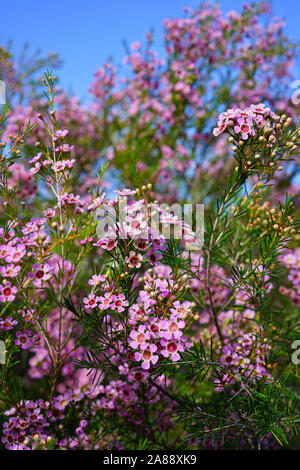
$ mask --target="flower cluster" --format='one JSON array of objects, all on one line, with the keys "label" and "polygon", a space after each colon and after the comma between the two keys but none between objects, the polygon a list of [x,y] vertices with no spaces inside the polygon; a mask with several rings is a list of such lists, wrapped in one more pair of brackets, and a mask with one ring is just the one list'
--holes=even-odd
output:
[{"label": "flower cluster", "polygon": [[254,333],[241,336],[235,343],[231,344],[229,343],[223,346],[220,358],[221,363],[228,372],[224,373],[220,379],[215,379],[216,390],[221,392],[224,388],[233,384],[240,383],[241,387],[246,390],[248,384],[251,384],[261,378],[270,378],[271,376],[266,367],[267,354],[270,349],[270,347],[267,341],[261,341]]},{"label": "flower cluster", "polygon": [[281,294],[286,295],[290,297],[292,302],[296,307],[300,307],[300,249],[298,248],[293,251],[291,249],[289,253],[280,256],[280,260],[288,270],[288,279],[291,283],[291,287],[287,287],[283,285],[279,286],[279,290]]},{"label": "flower cluster", "polygon": [[[131,308],[131,319],[135,326],[130,332],[129,337],[129,344],[131,348],[135,350],[134,358],[137,362],[141,362],[142,369],[148,370],[151,366],[156,364],[160,357],[176,362],[180,359],[180,353],[190,346],[190,343],[182,333],[186,325],[184,320],[188,315],[191,310],[189,301],[182,302],[176,301],[170,302],[169,297],[170,293],[168,283],[158,277],[153,283],[151,293],[155,292],[158,296],[162,295],[169,300],[169,316],[160,313],[161,307],[156,308],[157,301],[151,302],[147,295],[147,291],[141,290],[139,294],[138,304],[139,304],[138,310],[134,304]],[[142,310],[142,318],[135,320],[140,309]],[[149,286],[149,282],[145,285]]]},{"label": "flower cluster", "polygon": [[[139,425],[144,421],[144,410],[140,403],[139,384],[135,382],[131,385],[121,380],[111,381],[106,385],[91,386],[71,389],[48,400],[40,399],[35,401],[31,400],[22,401],[6,411],[5,415],[9,419],[3,423],[3,433],[2,442],[7,450],[76,449],[97,449],[101,446],[111,444],[103,442],[100,435],[92,437],[89,433],[89,422],[95,418],[99,412],[103,412],[108,416],[113,412],[117,412],[128,424]],[[151,386],[146,389],[145,394],[148,404],[155,404],[162,401],[164,406],[157,423],[161,430],[170,428],[171,424],[168,415],[173,405],[170,399],[165,400],[162,395],[155,387]],[[71,409],[77,409],[77,426],[73,435],[67,437],[64,432],[68,425],[68,413]],[[59,428],[59,433],[54,431]],[[158,381],[162,381],[162,376]]]},{"label": "flower cluster", "polygon": [[213,130],[213,135],[218,136],[226,131],[232,130],[234,133],[239,135],[241,139],[246,140],[251,136],[254,136],[258,128],[264,127],[264,129],[268,129],[272,128],[272,125],[280,120],[280,116],[276,115],[272,110],[261,103],[257,105],[249,105],[251,106],[244,109],[235,108],[228,110],[220,114],[218,122],[218,127]]}]

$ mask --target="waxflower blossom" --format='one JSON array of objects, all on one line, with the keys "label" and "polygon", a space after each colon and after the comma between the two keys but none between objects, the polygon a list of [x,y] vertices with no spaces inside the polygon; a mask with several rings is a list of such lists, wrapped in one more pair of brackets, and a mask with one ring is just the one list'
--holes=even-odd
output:
[{"label": "waxflower blossom", "polygon": [[233,384],[238,380],[241,375],[245,377],[253,383],[263,377],[269,380],[270,374],[266,367],[266,360],[270,347],[267,342],[262,342],[252,334],[246,334],[241,337],[232,345],[228,344],[223,347],[220,359],[224,366],[228,371],[228,373],[224,373],[221,379],[215,379],[216,389],[218,391],[222,391],[225,387]]},{"label": "waxflower blossom", "polygon": [[125,299],[125,295],[123,294],[119,294],[117,295],[113,295],[112,299],[113,305],[110,307],[117,310],[119,314],[120,313],[123,312],[125,309],[129,304],[128,300]]},{"label": "waxflower blossom", "polygon": [[47,208],[47,209],[43,211],[43,213],[45,216],[46,217],[50,219],[54,217],[56,212],[55,209],[49,208]]},{"label": "waxflower blossom", "polygon": [[94,210],[101,206],[105,198],[106,194],[107,193],[103,193],[100,197],[95,198],[92,203],[93,204],[88,205],[88,208],[86,208],[90,211]]},{"label": "waxflower blossom", "polygon": [[112,294],[109,292],[107,292],[103,295],[105,296],[99,296],[99,308],[102,310],[106,310],[112,307],[112,306],[114,302]]},{"label": "waxflower blossom", "polygon": [[25,255],[26,253],[26,249],[24,245],[23,244],[19,244],[15,246],[11,245],[8,247],[8,251],[5,260],[9,263],[16,263],[20,262]]},{"label": "waxflower blossom", "polygon": [[19,331],[16,333],[16,337],[15,344],[19,346],[23,349],[27,349],[37,344],[39,340],[40,339],[38,335],[34,335],[34,333],[30,330],[26,330],[23,332]]},{"label": "waxflower blossom", "polygon": [[132,250],[129,254],[125,259],[126,262],[130,268],[140,268],[143,257],[142,255],[133,251]]},{"label": "waxflower blossom", "polygon": [[147,370],[150,368],[151,364],[156,364],[158,360],[158,355],[154,354],[157,350],[157,346],[153,344],[149,344],[151,345],[145,345],[145,349],[144,347],[141,352],[135,352],[134,357],[137,361],[142,361],[141,368]]},{"label": "waxflower blossom", "polygon": [[105,276],[101,275],[94,274],[90,280],[88,281],[89,285],[99,285],[101,283],[106,281],[106,280]]},{"label": "waxflower blossom", "polygon": [[16,277],[20,271],[21,269],[21,267],[17,265],[11,264],[7,264],[9,265],[1,266],[0,267],[0,272],[3,277]]},{"label": "waxflower blossom", "polygon": [[58,130],[55,132],[55,136],[54,139],[59,138],[63,138],[67,135],[69,131],[66,129],[62,130]]},{"label": "waxflower blossom", "polygon": [[4,281],[2,286],[1,284],[0,287],[0,301],[3,302],[12,302],[15,298],[15,294],[16,294],[18,290],[16,286],[11,286],[11,283],[8,281]]},{"label": "waxflower blossom", "polygon": [[297,308],[300,304],[300,249],[298,248],[295,250],[289,252],[280,256],[279,259],[284,265],[288,271],[288,278],[287,276],[288,285],[280,285],[279,292],[283,295],[290,297],[291,301]]},{"label": "waxflower blossom", "polygon": [[75,159],[71,159],[73,160],[64,160],[57,162],[56,162],[50,167],[56,172],[61,172],[65,170],[65,168],[69,168],[70,169],[72,168],[75,161]]},{"label": "waxflower blossom", "polygon": [[236,109],[228,109],[227,111],[220,114],[218,122],[218,127],[213,130],[214,136],[218,136],[227,130],[234,128],[233,129],[235,133],[240,135],[243,140],[247,140],[250,136],[254,136],[256,132],[255,129],[263,126],[270,127],[272,122],[276,122],[277,115],[263,104],[253,105],[244,109],[234,108]]},{"label": "waxflower blossom", "polygon": [[148,254],[148,258],[149,262],[151,265],[155,265],[159,263],[159,261],[162,257],[163,256],[154,249],[152,249]]},{"label": "waxflower blossom", "polygon": [[113,191],[120,196],[123,196],[124,197],[136,194],[136,191],[134,190],[129,189],[125,188],[126,189],[118,190]]},{"label": "waxflower blossom", "polygon": [[95,296],[92,292],[88,297],[83,299],[84,304],[86,304],[86,306],[90,308],[94,308],[98,306],[98,302],[100,301],[100,298]]},{"label": "waxflower blossom", "polygon": [[0,332],[3,333],[7,331],[11,330],[17,325],[17,321],[15,319],[14,321],[12,317],[8,317],[4,319],[3,320],[0,316]]},{"label": "waxflower blossom", "polygon": [[166,339],[170,339],[173,337],[177,339],[178,338],[183,335],[182,334],[182,330],[183,330],[185,326],[185,322],[181,319],[175,315],[171,315],[169,322],[168,320],[161,320],[159,324],[160,328],[163,333],[161,333],[164,338]]},{"label": "waxflower blossom", "polygon": [[176,342],[171,340],[169,341],[165,339],[162,339],[160,343],[162,347],[161,352],[160,352],[163,356],[167,358],[170,357],[171,360],[175,362],[179,360],[181,355],[178,353],[184,351],[185,345],[185,341],[183,341],[187,338],[182,338],[182,340]]},{"label": "waxflower blossom", "polygon": [[74,146],[69,146],[68,144],[64,144],[62,145],[61,145],[56,148],[56,152],[62,152],[67,153],[71,152],[74,148]]},{"label": "waxflower blossom", "polygon": [[103,238],[96,243],[95,246],[98,246],[105,250],[111,251],[112,250],[117,246],[118,242],[118,240],[110,238]]},{"label": "waxflower blossom", "polygon": [[139,347],[143,349],[147,346],[146,340],[150,340],[150,332],[146,330],[146,326],[144,325],[140,325],[137,330],[131,330],[130,335],[130,341],[129,343],[132,348],[136,349]]}]

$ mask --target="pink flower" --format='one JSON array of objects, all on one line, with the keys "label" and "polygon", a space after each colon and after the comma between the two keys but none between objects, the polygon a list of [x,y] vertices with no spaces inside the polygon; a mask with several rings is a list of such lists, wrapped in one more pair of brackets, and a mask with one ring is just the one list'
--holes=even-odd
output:
[{"label": "pink flower", "polygon": [[0,318],[0,332],[2,332],[2,333],[10,330],[14,328],[13,327],[17,325],[17,321],[12,319],[12,317],[8,317],[5,319]]},{"label": "pink flower", "polygon": [[144,257],[140,254],[136,253],[133,251],[132,251],[128,254],[130,255],[126,257],[125,260],[129,267],[134,268],[140,268],[141,266],[141,262],[143,258]]},{"label": "pink flower", "polygon": [[106,195],[106,193],[104,193],[99,197],[95,198],[91,204],[86,208],[90,211],[91,211],[100,207],[104,200]]},{"label": "pink flower", "polygon": [[71,152],[74,148],[74,146],[69,146],[68,144],[64,144],[60,146],[59,145],[56,149],[56,152],[62,152],[67,153]]},{"label": "pink flower", "polygon": [[123,312],[125,309],[125,307],[129,305],[129,303],[126,299],[125,301],[125,295],[123,294],[117,294],[119,295],[114,295],[112,299],[113,301],[112,309],[116,309],[118,312],[119,313]]},{"label": "pink flower", "polygon": [[140,361],[141,359],[142,363],[141,367],[147,371],[150,367],[151,363],[156,364],[158,360],[158,355],[153,354],[157,351],[157,349],[156,345],[152,344],[147,344],[147,347],[141,352],[135,352],[134,356],[135,360]]},{"label": "pink flower", "polygon": [[0,272],[3,277],[16,277],[21,270],[21,267],[13,264],[8,264],[10,265],[2,266],[0,268]]},{"label": "pink flower", "polygon": [[150,335],[149,331],[146,331],[146,329],[145,325],[140,325],[137,330],[132,330],[130,333],[130,338],[128,341],[130,346],[134,349],[142,348],[144,346],[145,347],[147,343],[145,342],[150,339]]},{"label": "pink flower", "polygon": [[239,118],[237,119],[237,123],[234,127],[234,130],[237,134],[240,133],[242,134],[242,138],[243,140],[247,140],[249,136],[249,135],[253,135],[256,133],[255,132],[252,126],[253,125],[251,119],[249,118],[243,119],[245,118]]},{"label": "pink flower", "polygon": [[71,159],[73,160],[62,160],[58,162],[55,162],[51,167],[55,172],[59,172],[63,171],[66,167],[68,168],[72,168],[75,161],[75,159]]},{"label": "pink flower", "polygon": [[88,282],[89,285],[99,285],[101,283],[106,281],[106,280],[105,276],[101,275],[94,274],[90,280]]},{"label": "pink flower", "polygon": [[66,130],[58,130],[55,132],[55,136],[59,138],[63,138],[67,135],[69,131],[65,129]]},{"label": "pink flower", "polygon": [[29,279],[33,279],[33,284],[37,287],[41,287],[45,281],[49,280],[52,276],[53,272],[53,269],[50,264],[46,262],[45,264],[34,264],[33,267],[33,272],[29,273],[28,277]]},{"label": "pink flower", "polygon": [[159,261],[162,257],[163,256],[154,249],[152,249],[148,254],[148,259],[150,264],[153,265],[158,265],[158,259]]},{"label": "pink flower", "polygon": [[15,294],[16,294],[18,289],[17,288],[16,286],[11,286],[11,283],[8,281],[4,281],[3,285],[0,286],[0,300],[1,302],[5,302],[7,301],[12,302],[15,298]]},{"label": "pink flower", "polygon": [[94,246],[98,246],[105,250],[110,251],[114,249],[117,245],[118,242],[117,239],[107,238],[103,238],[105,239],[99,240],[96,244],[95,242]]},{"label": "pink flower", "polygon": [[164,144],[161,148],[162,154],[165,159],[169,159],[173,157],[174,156],[174,152],[169,146],[165,145]]},{"label": "pink flower", "polygon": [[141,43],[138,41],[136,41],[131,44],[131,49],[133,50],[137,50],[141,48]]},{"label": "pink flower", "polygon": [[9,263],[17,263],[21,261],[22,259],[26,254],[26,249],[25,245],[21,244],[19,244],[15,246],[9,246],[8,249],[8,253],[5,259]]},{"label": "pink flower", "polygon": [[113,301],[111,293],[108,293],[108,292],[103,295],[105,296],[100,296],[99,299],[99,308],[102,310],[106,310],[112,307]]},{"label": "pink flower", "polygon": [[126,188],[125,189],[119,190],[114,190],[114,192],[120,196],[127,196],[136,194],[136,191],[135,190],[131,190]]},{"label": "pink flower", "polygon": [[90,293],[88,297],[83,299],[83,303],[88,307],[92,309],[98,306],[99,300],[100,302],[100,297],[95,297],[95,295],[94,293]]},{"label": "pink flower", "polygon": [[173,309],[172,307],[171,311],[174,315],[178,315],[179,317],[184,318],[187,316],[190,311],[190,303],[191,302],[187,301],[182,302],[176,301],[173,304]]},{"label": "pink flower", "polygon": [[43,211],[44,216],[50,219],[54,217],[55,215],[55,209],[51,208],[49,208]]},{"label": "pink flower", "polygon": [[169,340],[169,339],[173,338],[178,339],[181,335],[182,337],[182,330],[185,326],[185,322],[179,318],[175,315],[172,315],[170,319],[161,320],[160,322],[161,334],[162,337]]},{"label": "pink flower", "polygon": [[23,349],[27,349],[31,346],[35,345],[39,340],[39,336],[33,334],[33,332],[29,330],[27,330],[23,332],[19,331],[16,333],[16,337],[15,344],[19,346]]},{"label": "pink flower", "polygon": [[167,357],[170,355],[172,360],[174,361],[178,361],[180,358],[179,354],[178,353],[178,346],[175,341],[170,341],[165,345],[165,349],[162,350],[161,353],[163,356]]}]

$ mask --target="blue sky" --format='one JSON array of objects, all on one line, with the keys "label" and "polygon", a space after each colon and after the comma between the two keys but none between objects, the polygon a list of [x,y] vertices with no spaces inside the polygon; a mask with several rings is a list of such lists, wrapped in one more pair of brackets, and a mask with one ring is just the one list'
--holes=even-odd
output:
[{"label": "blue sky", "polygon": [[[50,2],[39,0],[7,0],[1,3],[1,13],[0,42],[6,44],[10,38],[13,42],[13,50],[19,53],[25,41],[29,42],[33,50],[40,48],[42,52],[56,51],[64,61],[63,67],[59,72],[60,82],[63,87],[77,94],[85,101],[88,95],[87,90],[96,69],[111,55],[119,65],[124,55],[124,47],[121,41],[125,39],[130,44],[135,41],[143,39],[144,33],[154,28],[157,52],[162,52],[163,20],[168,17],[180,17],[184,6],[196,7],[200,2],[193,0],[54,0]],[[287,23],[287,31],[292,38],[300,41],[300,30],[299,26],[300,4],[299,0],[273,0],[274,15],[284,17]],[[240,0],[220,0],[222,7],[225,11],[235,9],[239,11],[244,1]]]}]

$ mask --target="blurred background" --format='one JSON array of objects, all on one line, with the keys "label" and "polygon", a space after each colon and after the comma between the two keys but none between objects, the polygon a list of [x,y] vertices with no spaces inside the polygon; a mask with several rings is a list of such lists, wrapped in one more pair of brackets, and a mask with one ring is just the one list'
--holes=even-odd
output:
[{"label": "blurred background", "polygon": [[[20,54],[25,42],[28,42],[32,53],[39,49],[44,55],[52,51],[58,54],[63,61],[63,66],[59,71],[60,83],[64,89],[77,95],[85,102],[89,101],[88,89],[95,71],[108,57],[113,57],[117,66],[121,64],[126,51],[125,40],[129,46],[133,41],[143,41],[145,33],[154,30],[155,48],[160,56],[164,56],[163,41],[163,19],[181,17],[183,7],[188,6],[194,8],[201,2],[192,0],[123,0],[53,0],[49,2],[43,2],[39,0],[16,0],[12,2],[6,1],[1,3],[1,16],[0,43],[4,46],[12,41],[11,49],[14,53]],[[286,21],[287,25],[286,31],[292,39],[300,41],[300,31],[299,24],[300,4],[299,0],[274,0],[272,3],[275,16],[280,16]],[[240,0],[223,0],[219,2],[224,11],[240,10],[244,2]],[[300,79],[300,68],[298,63],[293,73]]]}]

